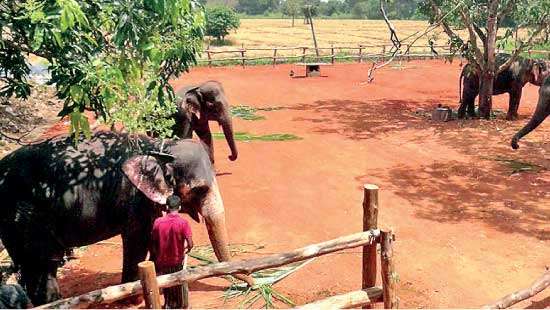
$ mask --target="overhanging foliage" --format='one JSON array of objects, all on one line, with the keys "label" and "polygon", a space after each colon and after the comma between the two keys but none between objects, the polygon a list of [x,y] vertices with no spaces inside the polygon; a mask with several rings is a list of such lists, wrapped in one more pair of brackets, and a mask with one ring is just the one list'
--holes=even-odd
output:
[{"label": "overhanging foliage", "polygon": [[86,0],[82,1],[70,0],[3,0],[0,4],[0,80],[3,84],[0,95],[28,98],[32,90],[28,81],[29,71],[29,54],[46,58],[51,76],[49,83],[55,85],[58,97],[64,100],[64,108],[58,115],[71,117],[71,133],[76,134],[83,132],[89,134],[89,123],[83,112],[87,110],[93,111],[107,123],[122,122],[129,132],[152,131],[162,136],[169,135],[173,121],[168,117],[174,110],[174,93],[168,82],[171,77],[180,75],[196,62],[196,55],[201,51],[204,28],[204,14],[202,8],[193,0]]}]

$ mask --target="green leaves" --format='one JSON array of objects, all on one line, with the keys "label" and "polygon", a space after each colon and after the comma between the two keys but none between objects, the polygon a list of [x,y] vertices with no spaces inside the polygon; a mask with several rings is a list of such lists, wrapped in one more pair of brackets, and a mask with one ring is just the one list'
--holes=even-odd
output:
[{"label": "green leaves", "polygon": [[81,9],[78,3],[74,0],[56,0],[57,4],[60,8],[60,27],[62,31],[66,31],[66,30],[75,26],[75,23],[77,23],[82,27],[88,27],[88,20],[84,13]]},{"label": "green leaves", "polygon": [[240,22],[239,18],[233,9],[228,7],[222,6],[217,6],[215,7],[207,8],[206,15],[206,34],[215,37],[219,40],[223,40],[225,36],[229,34],[229,31],[238,29]]},{"label": "green leaves", "polygon": [[51,76],[50,84],[56,87],[58,97],[64,100],[64,107],[58,115],[71,117],[71,134],[89,133],[89,124],[84,110],[92,111],[107,124],[120,122],[131,132],[153,131],[162,136],[170,135],[173,122],[171,115],[175,110],[173,90],[169,83],[170,79],[188,70],[196,61],[197,55],[201,51],[205,19],[203,9],[194,0],[28,0],[24,1],[4,0],[0,6],[0,25],[2,29],[0,40],[0,80],[3,84],[0,95],[24,97],[29,96],[31,88],[28,82],[29,68],[26,56],[29,52],[45,59]]}]

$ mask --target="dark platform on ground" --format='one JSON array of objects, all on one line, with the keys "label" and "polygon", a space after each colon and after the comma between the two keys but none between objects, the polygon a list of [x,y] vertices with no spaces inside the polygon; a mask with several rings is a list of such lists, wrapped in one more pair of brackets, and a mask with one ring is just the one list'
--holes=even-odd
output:
[{"label": "dark platform on ground", "polygon": [[320,76],[320,70],[321,66],[323,66],[332,65],[329,63],[297,63],[298,66],[305,66],[306,70],[306,75],[307,77],[311,77]]}]

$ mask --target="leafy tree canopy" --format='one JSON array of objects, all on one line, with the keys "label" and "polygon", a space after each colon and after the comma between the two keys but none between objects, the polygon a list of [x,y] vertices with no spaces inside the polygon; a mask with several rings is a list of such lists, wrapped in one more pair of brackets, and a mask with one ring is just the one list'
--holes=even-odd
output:
[{"label": "leafy tree canopy", "polygon": [[225,36],[229,34],[229,31],[238,29],[240,25],[240,20],[235,11],[231,8],[225,6],[207,7],[206,16],[206,34],[210,36],[216,37],[220,41],[224,39]]},{"label": "leafy tree canopy", "polygon": [[[486,27],[489,10],[489,0],[463,0],[459,1],[449,0],[424,0],[421,4],[420,10],[429,17],[432,23],[443,18],[443,26],[451,41],[452,48],[456,51],[460,50],[473,64],[483,62],[483,55],[487,39],[487,31]],[[550,0],[500,0],[497,9],[497,28],[507,28],[498,32],[497,45],[501,47],[511,40],[516,31],[522,29],[526,31],[527,35],[518,37],[515,46],[515,52],[519,53],[537,42],[541,38],[540,34],[550,26]],[[469,37],[461,37],[451,28],[468,29]],[[482,43],[479,47],[478,41]]]},{"label": "leafy tree canopy", "polygon": [[169,134],[173,120],[167,117],[174,111],[174,93],[168,82],[170,78],[187,70],[196,60],[196,56],[202,46],[204,15],[202,8],[193,0],[110,0],[29,0],[25,1],[3,0],[0,4],[0,79],[3,83],[0,95],[5,96],[29,97],[32,89],[28,81],[29,67],[28,54],[46,58],[51,76],[49,83],[55,85],[58,97],[64,100],[64,108],[58,115],[70,117],[72,134],[90,133],[88,120],[83,113],[86,109],[93,111],[107,123],[122,122],[129,132],[151,131],[163,135]]}]

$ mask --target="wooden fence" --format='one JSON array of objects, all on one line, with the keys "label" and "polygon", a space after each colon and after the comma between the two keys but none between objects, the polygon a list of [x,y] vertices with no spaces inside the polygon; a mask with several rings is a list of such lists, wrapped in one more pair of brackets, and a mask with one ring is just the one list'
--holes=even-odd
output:
[{"label": "wooden fence", "polygon": [[[234,62],[239,63],[245,68],[246,62],[264,60],[275,65],[279,62],[287,62],[293,60],[297,60],[304,62],[309,59],[329,61],[333,64],[338,60],[347,60],[351,59],[361,63],[367,60],[379,59],[383,60],[391,56],[390,51],[391,46],[382,45],[336,46],[332,45],[329,47],[320,47],[316,48],[303,46],[297,47],[250,48],[226,49],[211,49],[210,47],[204,51],[206,58],[202,58],[197,61],[200,63],[206,63],[211,66],[216,62]],[[433,53],[429,46],[411,46],[408,54],[399,54],[397,58],[410,60],[414,58],[433,58],[446,56],[450,55],[448,46],[432,46],[438,53]],[[232,54],[232,57],[222,58],[216,58],[215,55]],[[408,51],[409,46],[405,44],[401,48]],[[292,53],[294,55],[282,55],[280,52]],[[414,48],[418,52],[411,52]],[[322,51],[328,51],[328,53],[323,54]],[[254,55],[247,57],[250,54]]]},{"label": "wooden fence", "polygon": [[[137,281],[109,287],[97,290],[78,296],[56,301],[39,307],[40,308],[81,308],[97,306],[101,304],[108,304],[131,296],[144,295],[147,307],[151,308],[160,307],[159,289],[183,284],[205,278],[235,274],[246,274],[265,269],[277,267],[352,248],[363,247],[362,280],[362,286],[360,290],[332,297],[302,306],[305,309],[344,308],[366,306],[375,302],[383,302],[385,308],[398,308],[398,300],[396,286],[398,278],[395,269],[393,255],[393,242],[395,238],[392,231],[382,231],[378,229],[378,186],[366,184],[364,188],[363,215],[363,232],[358,233],[311,245],[285,253],[275,254],[259,258],[238,261],[218,263],[156,277],[151,264],[146,263],[142,264],[142,268],[150,271],[140,273],[141,281]],[[377,247],[380,243],[380,252],[382,287],[376,286],[377,264]]]},{"label": "wooden fence", "polygon": [[[242,47],[237,49],[211,49],[211,47],[204,51],[202,58],[197,61],[200,63],[206,63],[210,66],[217,62],[231,62],[238,63],[245,67],[247,62],[264,60],[274,66],[278,63],[283,62],[289,62],[293,60],[298,60],[302,63],[309,59],[313,59],[316,61],[329,61],[333,64],[338,60],[355,60],[359,63],[369,60],[379,60],[383,61],[391,56],[390,51],[391,46],[385,45],[331,46],[329,47],[321,47],[317,48],[304,46],[296,47],[249,48]],[[410,52],[403,54],[398,54],[397,59],[404,59],[406,60],[445,57],[451,55],[449,47],[445,45],[429,46],[421,45],[409,46],[403,43],[402,50]],[[538,50],[528,50],[529,57],[535,54],[542,54],[547,55],[550,60],[550,51]],[[231,57],[221,58],[214,56],[231,54]],[[281,52],[290,53],[294,55],[283,55]],[[328,53],[323,54],[322,51],[328,51]]]}]

